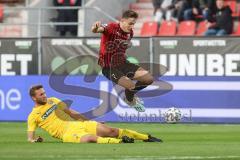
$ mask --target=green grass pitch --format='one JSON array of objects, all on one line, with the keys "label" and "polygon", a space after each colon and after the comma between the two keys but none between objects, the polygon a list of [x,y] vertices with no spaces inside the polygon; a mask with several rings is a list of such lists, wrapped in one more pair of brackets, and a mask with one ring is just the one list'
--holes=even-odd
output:
[{"label": "green grass pitch", "polygon": [[12,160],[10,159],[18,160],[26,159],[33,160],[73,160],[82,159],[87,160],[92,159],[109,160],[113,159],[134,160],[138,159],[141,160],[173,160],[178,159],[182,160],[186,159],[190,160],[203,159],[220,159],[224,160],[231,159],[240,160],[240,125],[217,125],[209,124],[211,125],[197,124],[171,124],[145,123],[112,123],[108,125],[117,127],[133,129],[141,132],[150,133],[155,136],[163,139],[165,143],[146,143],[139,141],[133,144],[79,144],[63,143],[49,136],[47,133],[40,129],[37,130],[37,135],[44,137],[45,143],[37,143],[31,144],[26,141],[26,123],[17,122],[6,123],[8,122],[0,122],[0,160]]}]

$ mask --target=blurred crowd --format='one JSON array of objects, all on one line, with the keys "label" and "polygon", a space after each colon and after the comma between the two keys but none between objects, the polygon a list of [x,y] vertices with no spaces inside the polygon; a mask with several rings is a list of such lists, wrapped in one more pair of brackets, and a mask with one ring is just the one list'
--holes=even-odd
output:
[{"label": "blurred crowd", "polygon": [[155,21],[159,23],[160,25],[163,20],[171,21],[172,20],[179,22],[183,21],[192,20],[196,21],[203,20],[207,22],[207,31],[203,34],[207,36],[212,35],[217,35],[219,36],[231,34],[233,31],[233,22],[232,11],[229,6],[225,5],[225,4],[224,0],[152,0],[152,1],[154,8],[154,17]]},{"label": "blurred crowd", "polygon": [[[58,9],[57,12],[58,14],[55,20],[55,21],[60,22],[71,22],[75,23],[78,22],[78,9]],[[77,33],[78,25],[59,25],[57,26],[56,27],[56,31],[58,31],[60,35],[61,36],[65,36],[67,33],[68,32],[73,36],[77,36]],[[53,0],[53,2],[54,6],[59,7],[78,7],[82,5],[82,0]]]}]

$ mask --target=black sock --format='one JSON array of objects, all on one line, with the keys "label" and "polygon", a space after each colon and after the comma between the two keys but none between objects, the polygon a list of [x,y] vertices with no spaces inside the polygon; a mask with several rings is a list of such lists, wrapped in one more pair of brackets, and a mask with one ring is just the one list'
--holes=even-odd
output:
[{"label": "black sock", "polygon": [[134,93],[136,93],[141,90],[147,87],[147,86],[149,86],[144,83],[139,81],[137,81],[136,85],[135,83],[135,88],[132,90],[136,92]]},{"label": "black sock", "polygon": [[138,81],[135,85],[135,88],[132,90],[130,90],[126,89],[125,91],[126,99],[130,102],[132,102],[135,94],[139,91],[147,87],[147,85],[142,82]]},{"label": "black sock", "polygon": [[125,89],[125,93],[126,99],[130,102],[132,102],[134,97],[135,91],[130,91],[132,90]]}]

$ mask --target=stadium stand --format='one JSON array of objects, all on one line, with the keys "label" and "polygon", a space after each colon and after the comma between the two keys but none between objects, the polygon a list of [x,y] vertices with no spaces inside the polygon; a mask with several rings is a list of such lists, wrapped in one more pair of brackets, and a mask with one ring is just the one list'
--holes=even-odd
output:
[{"label": "stadium stand", "polygon": [[0,4],[0,22],[4,21],[3,20],[4,14],[3,9],[3,5]]},{"label": "stadium stand", "polygon": [[158,36],[172,36],[176,35],[177,24],[176,21],[163,21],[161,24],[160,28],[159,29]]},{"label": "stadium stand", "polygon": [[207,22],[206,21],[202,21],[200,22],[199,22],[197,27],[196,34],[198,36],[202,36],[207,29]]},{"label": "stadium stand", "polygon": [[129,8],[137,12],[138,14],[139,12],[139,18],[135,26],[134,33],[135,36],[142,36],[142,32],[144,25],[142,25],[146,22],[154,21],[153,20],[153,9],[152,0],[138,0],[137,2],[130,4]]},{"label": "stadium stand", "polygon": [[196,22],[191,20],[189,21],[183,21],[179,23],[177,34],[179,36],[191,36],[195,35],[196,26]]},{"label": "stadium stand", "polygon": [[25,3],[25,0],[0,0],[0,3],[9,3],[7,4],[13,3],[11,4],[20,3]]},{"label": "stadium stand", "polygon": [[[201,21],[201,17],[193,25],[194,30],[191,31],[188,27],[192,25],[186,27],[182,26],[182,24],[176,21],[175,23],[171,21],[169,22],[164,21],[162,24],[158,24],[156,25],[154,21],[153,10],[152,0],[135,0],[137,1],[132,1],[127,4],[122,10],[126,10],[128,7],[133,10],[139,13],[139,18],[135,26],[134,33],[135,36],[175,36],[173,35],[182,36],[190,36],[195,35],[199,36],[203,34],[206,29],[206,24]],[[28,19],[26,19],[28,13],[20,13],[24,11],[19,11],[19,13],[13,12],[6,9],[3,13],[3,9],[6,6],[14,7],[21,6],[25,5],[25,0],[0,0],[0,4],[3,3],[3,6],[0,5],[0,22],[13,23],[28,23]],[[23,35],[21,30],[22,26],[2,25],[0,28],[0,35],[6,37],[21,36]],[[225,0],[225,4],[230,6],[230,7],[233,12],[235,23],[235,32],[231,35],[235,35],[236,31],[238,31],[238,25],[236,25],[240,19],[240,1],[232,0]],[[116,18],[116,15],[111,16]],[[187,27],[189,29],[183,29]],[[117,16],[121,16],[120,14]],[[157,25],[157,30],[156,28]]]},{"label": "stadium stand", "polygon": [[[129,8],[139,13],[139,19],[136,24],[135,31],[135,36],[147,36],[148,32],[149,34],[150,35],[154,35],[155,31],[155,30],[150,33],[149,28],[150,26],[146,28],[146,25],[142,25],[148,22],[154,21],[153,20],[153,9],[152,0],[137,0],[136,2],[131,4]],[[203,34],[206,30],[206,22],[202,21],[202,16],[198,16],[198,21],[189,23],[188,22],[184,22],[183,24],[176,22],[176,29],[177,33],[176,35],[183,36],[190,36],[195,35],[199,36]],[[232,16],[234,17],[235,23],[239,23],[237,22],[240,21],[240,1],[232,0],[226,0],[224,5],[229,5],[232,11]],[[170,31],[172,28],[166,28],[166,22],[165,22],[160,25],[157,26],[161,28],[159,28],[158,31],[157,36],[167,36],[165,32],[169,32],[170,36],[174,35],[174,31]],[[187,27],[192,27],[192,31]],[[148,29],[148,31],[144,31],[144,29]],[[173,26],[169,25],[172,27],[175,27]],[[235,35],[235,34],[236,33],[232,34]]]},{"label": "stadium stand", "polygon": [[235,17],[239,16],[238,15],[237,7],[237,3],[236,0],[226,0],[225,3],[225,5],[227,5],[231,8],[232,12],[232,16]]},{"label": "stadium stand", "polygon": [[[14,25],[17,23],[22,23],[26,22],[26,11],[16,10],[14,10],[14,7],[23,6],[25,5],[25,0],[0,0],[0,23],[1,21],[10,25],[1,25],[0,28],[0,37],[21,37],[24,29],[23,28],[25,27],[18,25]],[[13,9],[6,9],[8,8],[12,7],[11,8]]]},{"label": "stadium stand", "polygon": [[233,36],[240,36],[240,22],[238,22],[238,26],[237,27],[232,35]]},{"label": "stadium stand", "polygon": [[142,2],[144,3],[141,2],[139,3],[134,3],[130,4],[130,8],[134,10],[135,9],[152,9],[153,7],[151,3]]},{"label": "stadium stand", "polygon": [[157,22],[145,22],[143,25],[141,32],[141,36],[153,36],[157,35],[158,27],[158,26]]},{"label": "stadium stand", "polygon": [[237,11],[238,17],[236,17],[239,22],[240,20],[240,2],[238,2],[237,7]]}]

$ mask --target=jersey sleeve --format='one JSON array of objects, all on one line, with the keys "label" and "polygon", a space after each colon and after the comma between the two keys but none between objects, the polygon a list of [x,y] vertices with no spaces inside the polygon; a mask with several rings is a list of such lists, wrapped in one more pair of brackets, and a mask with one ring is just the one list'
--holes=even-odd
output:
[{"label": "jersey sleeve", "polygon": [[107,34],[108,34],[108,35],[112,33],[113,32],[114,24],[112,23],[108,23],[110,24],[102,24],[103,29],[104,27],[104,32],[102,33]]},{"label": "jersey sleeve", "polygon": [[65,110],[63,109],[67,108],[67,104],[59,99],[55,97],[52,97],[53,100],[56,105],[57,103],[58,109]]},{"label": "jersey sleeve", "polygon": [[37,127],[37,124],[33,115],[31,113],[28,118],[28,127],[27,131],[35,131]]}]

